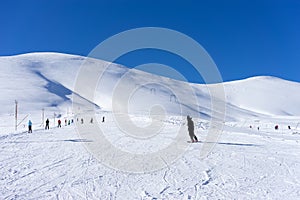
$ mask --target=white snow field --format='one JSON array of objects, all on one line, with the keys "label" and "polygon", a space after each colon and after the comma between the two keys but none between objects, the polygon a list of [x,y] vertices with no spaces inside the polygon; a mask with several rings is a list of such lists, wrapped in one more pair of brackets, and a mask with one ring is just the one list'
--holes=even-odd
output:
[{"label": "white snow field", "polygon": [[[300,193],[300,100],[300,84],[273,77],[255,77],[243,80],[224,83],[226,112],[223,131],[218,141],[206,141],[212,118],[211,111],[211,99],[207,85],[192,84],[161,77],[136,70],[131,70],[116,64],[109,66],[96,89],[94,99],[85,99],[84,94],[73,94],[95,105],[96,115],[93,125],[89,121],[92,115],[81,107],[83,116],[74,115],[73,108],[80,108],[80,104],[72,105],[72,96],[78,71],[85,60],[85,57],[55,53],[32,53],[15,56],[0,57],[0,151],[0,199],[152,199],[300,199]],[[183,134],[182,139],[187,143],[187,149],[172,162],[166,162],[166,167],[157,170],[135,173],[109,166],[98,159],[86,147],[95,141],[83,137],[77,131],[79,127],[89,130],[96,122],[107,139],[115,148],[141,155],[155,152],[175,142],[176,134]],[[116,121],[116,116],[124,116],[122,112],[116,114],[113,105],[124,105],[120,101],[112,102],[115,87],[119,79],[129,71],[130,81],[124,88],[131,84],[137,88],[131,95],[128,104],[129,120],[139,128],[147,127],[154,119],[163,124],[162,128],[146,139],[124,134]],[[200,142],[191,144],[186,142],[189,138],[186,123],[186,114],[192,115],[195,125],[195,132]],[[163,106],[165,115],[153,117],[148,112],[156,105]],[[214,149],[203,158],[200,157],[203,145],[214,142]],[[185,92],[187,87],[193,88],[198,104],[193,103]],[[106,62],[90,58],[87,65],[103,67]],[[42,118],[42,108],[46,118],[50,118],[50,130],[44,130]],[[15,100],[18,101],[18,127],[15,131]],[[33,133],[27,133],[27,123],[30,118],[33,122]],[[115,157],[121,163],[128,164],[126,157]],[[62,128],[57,128],[58,117],[63,121]],[[75,121],[69,125],[65,125],[64,119]],[[151,168],[153,163],[148,163],[145,169]],[[79,121],[84,115],[84,125]],[[184,126],[184,132],[177,131]],[[178,99],[174,92],[182,96]],[[105,115],[105,123],[100,122]],[[274,129],[275,125],[279,126],[278,130]]]}]

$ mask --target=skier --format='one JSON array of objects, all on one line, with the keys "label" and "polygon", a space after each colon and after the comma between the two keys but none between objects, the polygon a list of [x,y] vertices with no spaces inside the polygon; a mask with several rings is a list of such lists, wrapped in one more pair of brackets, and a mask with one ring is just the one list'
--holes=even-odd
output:
[{"label": "skier", "polygon": [[58,123],[58,127],[62,128],[61,127],[61,120],[59,118]]},{"label": "skier", "polygon": [[67,126],[67,119],[65,119],[65,126]]},{"label": "skier", "polygon": [[105,116],[103,116],[102,121],[103,124],[105,121]]},{"label": "skier", "polygon": [[81,124],[85,123],[84,122],[83,118],[81,118]]},{"label": "skier", "polygon": [[32,123],[30,119],[28,122],[28,133],[32,133]]},{"label": "skier", "polygon": [[279,126],[277,124],[275,127],[275,130],[278,130]]},{"label": "skier", "polygon": [[49,119],[47,117],[45,129],[48,129],[49,131]]},{"label": "skier", "polygon": [[92,125],[93,121],[93,118],[91,118],[90,122]]},{"label": "skier", "polygon": [[192,142],[198,142],[198,140],[194,133],[194,122],[193,122],[191,117],[189,116],[187,116],[187,123],[189,134],[190,137]]}]

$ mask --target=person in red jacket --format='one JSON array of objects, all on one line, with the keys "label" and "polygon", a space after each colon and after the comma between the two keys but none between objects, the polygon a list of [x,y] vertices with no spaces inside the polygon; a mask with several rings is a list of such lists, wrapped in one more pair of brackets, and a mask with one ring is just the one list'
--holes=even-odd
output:
[{"label": "person in red jacket", "polygon": [[61,127],[61,120],[59,118],[58,123],[58,127],[62,128]]}]

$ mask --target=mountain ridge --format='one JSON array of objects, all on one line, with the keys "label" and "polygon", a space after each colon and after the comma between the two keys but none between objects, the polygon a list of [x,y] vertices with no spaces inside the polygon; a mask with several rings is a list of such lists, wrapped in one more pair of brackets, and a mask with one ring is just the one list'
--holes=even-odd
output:
[{"label": "mountain ridge", "polygon": [[[71,105],[71,92],[74,92],[74,84],[80,68],[85,61],[85,57],[81,56],[61,53],[45,52],[39,52],[10,56],[4,56],[0,57],[0,68],[1,72],[0,81],[1,84],[0,91],[8,97],[0,100],[0,102],[3,107],[2,112],[11,112],[11,104],[16,98],[25,104],[25,107],[32,106],[32,110],[36,109],[40,109],[44,107],[56,110],[65,110],[65,104]],[[254,117],[258,115],[285,116],[300,116],[300,111],[293,107],[300,107],[298,91],[300,90],[300,83],[286,80],[271,76],[257,76],[245,79],[221,83],[224,87],[226,98],[227,115],[228,119],[236,120],[242,118]],[[184,114],[189,114],[200,117],[210,116],[211,98],[207,89],[210,85],[189,83],[163,77],[138,70],[128,68],[118,64],[112,64],[105,71],[104,79],[106,84],[98,87],[94,103],[107,110],[111,110],[112,93],[114,86],[122,76],[128,72],[133,82],[128,84],[143,85],[143,82],[151,81],[158,84],[156,86],[152,85],[157,92],[156,96],[147,96],[149,88],[145,88],[137,92],[132,101],[133,103],[132,110],[146,112],[152,102],[161,103],[169,113],[176,110],[175,114],[180,114],[178,106],[171,101],[172,91],[168,91],[165,87],[177,88],[176,92],[182,96],[186,95],[180,88],[191,87],[195,90],[196,97],[201,104],[191,104],[187,96],[183,98],[183,102],[179,102],[180,106],[185,105],[190,108]],[[109,62],[94,59],[90,59],[90,66],[95,64],[103,66]],[[62,91],[49,88],[49,80],[55,84],[63,86]],[[22,87],[25,94],[18,92]],[[26,113],[31,109],[23,109]]]}]

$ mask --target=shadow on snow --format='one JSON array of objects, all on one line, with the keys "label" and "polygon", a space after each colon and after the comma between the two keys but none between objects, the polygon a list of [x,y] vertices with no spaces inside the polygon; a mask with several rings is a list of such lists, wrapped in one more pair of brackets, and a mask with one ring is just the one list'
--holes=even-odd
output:
[{"label": "shadow on snow", "polygon": [[196,143],[204,143],[217,144],[221,145],[236,146],[243,146],[254,147],[258,147],[262,145],[247,143],[238,143],[222,142],[204,142],[200,141]]}]

